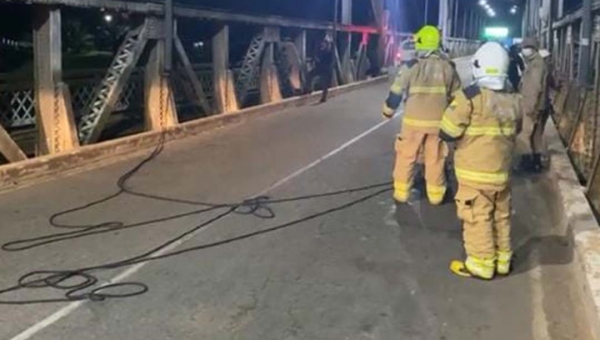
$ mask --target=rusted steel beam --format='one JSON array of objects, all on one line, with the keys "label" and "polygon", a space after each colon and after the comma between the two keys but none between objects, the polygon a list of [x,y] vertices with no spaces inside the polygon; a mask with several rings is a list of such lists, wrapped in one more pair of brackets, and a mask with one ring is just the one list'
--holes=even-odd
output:
[{"label": "rusted steel beam", "polygon": [[237,96],[234,87],[234,81],[233,74],[229,68],[229,26],[223,25],[212,40],[213,62],[212,60],[213,70],[214,98],[218,113],[229,113],[238,111],[239,107]]},{"label": "rusted steel beam", "polygon": [[146,131],[158,131],[178,125],[177,109],[175,104],[170,80],[163,71],[166,57],[166,52],[164,47],[165,41],[158,40],[152,50],[146,67],[145,76],[145,108],[144,112],[145,120],[145,127]]},{"label": "rusted steel beam", "polygon": [[[293,19],[277,16],[260,16],[194,8],[185,6],[177,5],[174,9],[175,17],[193,18],[219,21],[226,22],[236,22],[266,26],[290,27],[306,29],[327,30],[333,30],[333,23],[309,21],[310,20]],[[126,11],[160,16],[164,16],[164,7],[162,3],[152,2],[148,3],[144,2],[113,0],[0,0],[0,4],[5,3],[17,3],[31,5],[36,4],[55,5],[59,5],[84,8],[101,8]],[[339,25],[338,30],[347,32],[372,33],[378,33],[379,29],[375,27],[366,26],[344,25]]]},{"label": "rusted steel beam", "polygon": [[62,66],[61,13],[59,8],[44,6],[40,6],[35,10],[33,27],[34,41],[34,88],[38,128],[40,133],[39,144],[39,152],[52,154],[70,150],[78,146],[78,142],[74,122],[70,99],[68,94],[65,98],[65,85],[62,81]]},{"label": "rusted steel beam", "polygon": [[28,158],[19,146],[18,146],[6,130],[0,124],[0,153],[10,162],[15,162],[25,160]]}]

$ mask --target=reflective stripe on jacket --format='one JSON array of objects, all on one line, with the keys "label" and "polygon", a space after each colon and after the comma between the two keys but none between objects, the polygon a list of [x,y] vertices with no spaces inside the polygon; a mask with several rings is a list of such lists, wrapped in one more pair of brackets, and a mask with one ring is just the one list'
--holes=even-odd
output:
[{"label": "reflective stripe on jacket", "polygon": [[455,165],[456,176],[459,182],[468,183],[470,186],[484,190],[503,190],[508,185],[510,174],[513,152],[517,135],[520,131],[521,119],[519,96],[511,93],[499,92],[481,88],[471,87],[466,90],[458,92],[455,99],[445,112],[440,125],[442,137],[456,140]]},{"label": "reflective stripe on jacket", "polygon": [[384,105],[384,113],[389,113],[395,111],[404,99],[405,105],[403,127],[414,129],[427,133],[437,134],[439,130],[439,124],[444,111],[451,99],[453,93],[461,88],[460,78],[450,61],[436,53],[432,53],[425,57],[414,60],[404,65],[400,70],[390,90],[390,94]]}]

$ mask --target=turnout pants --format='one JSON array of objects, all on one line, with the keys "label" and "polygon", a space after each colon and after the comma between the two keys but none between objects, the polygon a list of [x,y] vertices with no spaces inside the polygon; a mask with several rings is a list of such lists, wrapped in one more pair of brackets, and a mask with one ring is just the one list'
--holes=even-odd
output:
[{"label": "turnout pants", "polygon": [[523,133],[527,136],[528,148],[527,153],[534,154],[546,154],[546,147],[544,139],[544,132],[546,123],[549,116],[548,112],[543,111],[538,113],[533,117],[524,117],[523,122]]},{"label": "turnout pants", "polygon": [[394,173],[394,198],[398,201],[403,203],[408,201],[414,180],[416,164],[421,152],[424,160],[425,170],[425,178],[427,190],[427,194],[430,202],[435,205],[442,203],[446,192],[445,161],[447,153],[447,145],[435,134],[429,134],[413,130],[409,128],[404,128],[396,143],[396,159]]},{"label": "turnout pants", "polygon": [[507,253],[512,253],[510,236],[511,230],[510,220],[511,212],[511,197],[510,188],[508,187],[500,191],[488,190],[481,190],[459,182],[459,189],[456,195],[457,214],[463,225],[463,235],[464,245],[467,256],[471,257],[478,260],[488,260],[495,259],[498,254]]}]

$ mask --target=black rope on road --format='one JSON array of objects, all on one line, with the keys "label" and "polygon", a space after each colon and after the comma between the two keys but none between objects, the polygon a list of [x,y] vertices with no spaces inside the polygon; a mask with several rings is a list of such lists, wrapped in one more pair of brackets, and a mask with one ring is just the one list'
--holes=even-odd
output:
[{"label": "black rope on road", "polygon": [[[107,299],[132,297],[146,293],[150,288],[143,282],[111,282],[102,284],[94,274],[101,271],[131,266],[137,264],[160,260],[233,243],[292,227],[338,211],[350,208],[391,190],[391,183],[389,182],[304,196],[276,199],[265,196],[254,197],[238,203],[217,203],[186,200],[138,192],[127,187],[128,182],[145,166],[161,154],[164,149],[164,133],[158,145],[151,154],[120,177],[117,181],[118,190],[114,193],[92,202],[53,214],[49,219],[49,224],[53,227],[72,230],[33,238],[11,241],[2,245],[2,250],[11,252],[22,251],[51,244],[128,229],[144,227],[148,225],[216,211],[216,215],[144,253],[119,261],[69,270],[50,270],[46,269],[33,271],[21,276],[15,285],[0,290],[0,297],[26,290],[36,290],[50,288],[63,293],[62,297],[42,299],[30,299],[4,300],[0,298],[0,305],[19,305],[81,301],[103,301]],[[303,217],[265,229],[240,235],[228,239],[164,253],[160,253],[197,232],[230,215],[251,216],[261,219],[273,219],[277,216],[272,206],[278,204],[337,196],[374,190],[375,191],[343,204]],[[76,212],[80,212],[110,201],[125,194],[155,200],[203,207],[189,212],[129,224],[119,221],[114,221],[97,224],[70,225],[57,222],[59,218]]]}]

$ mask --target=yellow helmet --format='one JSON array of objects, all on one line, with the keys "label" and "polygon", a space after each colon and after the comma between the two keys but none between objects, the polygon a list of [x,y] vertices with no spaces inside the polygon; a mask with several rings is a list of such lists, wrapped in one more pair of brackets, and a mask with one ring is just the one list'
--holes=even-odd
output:
[{"label": "yellow helmet", "polygon": [[419,30],[414,37],[416,50],[422,51],[427,50],[435,50],[439,49],[441,40],[440,35],[440,31],[434,26],[426,25]]}]

